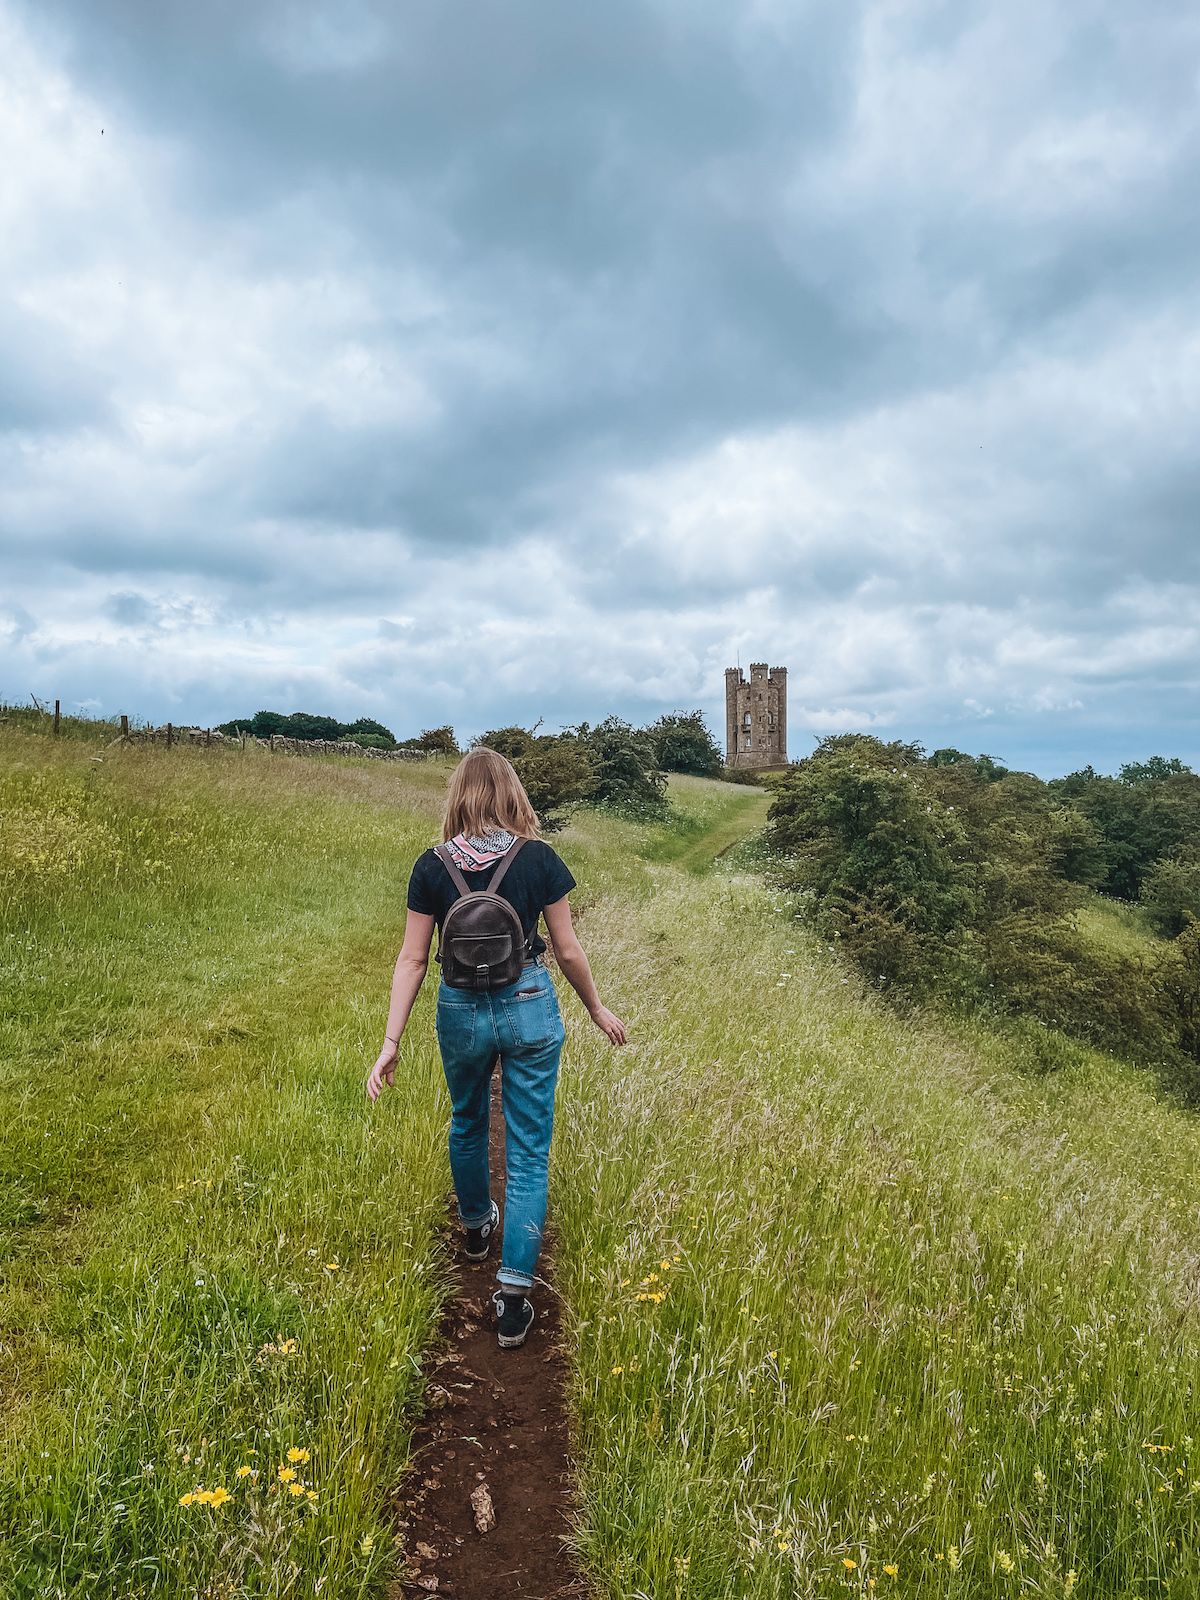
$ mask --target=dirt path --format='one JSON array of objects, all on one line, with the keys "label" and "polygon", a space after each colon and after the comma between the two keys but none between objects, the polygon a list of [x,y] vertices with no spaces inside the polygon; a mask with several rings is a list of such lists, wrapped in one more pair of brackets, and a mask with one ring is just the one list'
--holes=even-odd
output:
[{"label": "dirt path", "polygon": [[[560,1340],[557,1298],[539,1283],[533,1296],[538,1316],[523,1347],[502,1351],[497,1344],[491,1304],[500,1249],[498,1234],[490,1257],[480,1264],[459,1259],[459,1288],[447,1303],[441,1335],[429,1362],[428,1409],[414,1436],[412,1461],[398,1510],[410,1567],[392,1589],[393,1600],[432,1592],[457,1600],[497,1600],[497,1596],[520,1595],[535,1600],[559,1600],[586,1595],[586,1587],[563,1546],[573,1505],[565,1390],[567,1367]],[[492,1084],[491,1153],[494,1193],[503,1207],[503,1124],[497,1071]],[[553,1240],[549,1240],[540,1262],[540,1277],[552,1278]],[[451,1238],[461,1237],[454,1219]]]}]

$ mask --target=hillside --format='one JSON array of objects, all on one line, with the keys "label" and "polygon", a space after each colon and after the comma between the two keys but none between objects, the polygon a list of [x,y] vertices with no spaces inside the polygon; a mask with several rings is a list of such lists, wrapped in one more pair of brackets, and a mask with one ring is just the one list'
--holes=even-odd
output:
[{"label": "hillside", "polygon": [[[675,828],[641,828],[584,812],[555,841],[578,877],[577,916],[604,994],[631,1026],[627,1050],[612,1053],[570,997],[552,1192],[581,1490],[579,1552],[598,1594],[626,1597],[1188,1595],[1200,1592],[1194,1283],[1200,1126],[1133,1070],[1074,1046],[1048,1076],[1021,1035],[892,1014],[796,924],[788,904],[714,859],[762,819],[763,795],[737,786],[677,780]],[[361,1091],[380,1033],[410,860],[432,835],[445,772],[143,748],[93,762],[94,747],[0,731],[0,881],[5,889],[3,1046],[0,1592],[21,1596],[204,1595],[384,1595],[396,1564],[387,1494],[404,1467],[425,1352],[450,1273],[439,1231],[445,1192],[444,1101],[426,986],[392,1094],[372,1112]],[[179,1501],[221,1485],[227,1505]]]}]

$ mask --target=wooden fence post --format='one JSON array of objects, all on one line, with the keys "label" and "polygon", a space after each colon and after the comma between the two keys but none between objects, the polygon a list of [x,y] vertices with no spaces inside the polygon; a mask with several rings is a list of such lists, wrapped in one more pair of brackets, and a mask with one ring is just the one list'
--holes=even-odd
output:
[{"label": "wooden fence post", "polygon": [[173,737],[173,730],[171,722],[168,721],[166,725],[166,745],[168,750],[172,749]]},{"label": "wooden fence post", "polygon": [[206,729],[204,742],[206,747],[209,747],[211,743],[211,729]]},{"label": "wooden fence post", "polygon": [[60,733],[61,701],[56,697],[53,722],[53,736],[57,738]]},{"label": "wooden fence post", "polygon": [[121,724],[121,735],[123,739],[127,741],[129,737],[129,720],[127,714],[121,714],[120,720]]}]

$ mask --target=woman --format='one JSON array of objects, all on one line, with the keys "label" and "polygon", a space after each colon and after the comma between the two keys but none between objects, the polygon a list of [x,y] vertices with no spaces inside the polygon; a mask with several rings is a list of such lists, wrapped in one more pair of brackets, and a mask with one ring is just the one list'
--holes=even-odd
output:
[{"label": "woman", "polygon": [[[560,856],[539,837],[538,819],[512,764],[492,749],[476,748],[463,758],[452,775],[443,818],[443,842],[471,891],[486,889],[500,864],[517,845],[498,892],[517,910],[526,939],[526,963],[514,983],[489,993],[438,984],[436,1031],[452,1107],[448,1149],[468,1260],[486,1259],[500,1212],[490,1192],[488,1141],[491,1073],[499,1057],[506,1133],[506,1203],[498,1290],[493,1297],[502,1348],[522,1345],[535,1316],[530,1297],[544,1229],[555,1092],[564,1031],[554,985],[542,958],[546,945],[536,929],[543,914],[556,961],[598,1027],[616,1045],[625,1044],[625,1024],[601,1003],[586,956],[574,932],[567,895],[577,884]],[[443,859],[431,848],[418,857],[409,881],[405,935],[395,969],[384,1045],[366,1083],[367,1094],[375,1102],[384,1083],[393,1086],[399,1042],[427,969],[434,924],[440,929],[459,892]]]}]

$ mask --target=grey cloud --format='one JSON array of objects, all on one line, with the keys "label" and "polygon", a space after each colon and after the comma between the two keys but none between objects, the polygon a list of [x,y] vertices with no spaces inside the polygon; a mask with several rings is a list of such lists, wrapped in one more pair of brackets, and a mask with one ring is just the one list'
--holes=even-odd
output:
[{"label": "grey cloud", "polygon": [[[1189,634],[1162,631],[1197,595],[1197,391],[1185,355],[1200,323],[1200,135],[1192,106],[1200,21],[1168,0],[1132,13],[1109,0],[1075,6],[824,3],[734,9],[634,0],[607,7],[386,4],[157,5],[17,2],[10,15],[105,127],[104,170],[125,174],[101,265],[136,265],[108,336],[79,195],[58,175],[20,221],[23,250],[2,285],[43,309],[0,326],[0,560],[16,602],[41,615],[47,586],[72,597],[75,634],[8,632],[0,674],[75,673],[80,697],[133,694],[140,663],[111,664],[126,633],[146,641],[144,693],[215,716],[250,695],[384,714],[389,695],[429,719],[593,716],[704,699],[719,721],[720,670],[732,651],[787,659],[815,726],[835,713],[989,731],[1050,760],[1046,721],[1103,742],[1151,696],[1161,725],[1194,736]],[[1167,648],[1148,652],[1121,604],[1141,584]],[[248,646],[269,639],[269,668]],[[447,648],[470,666],[447,674]]]}]

